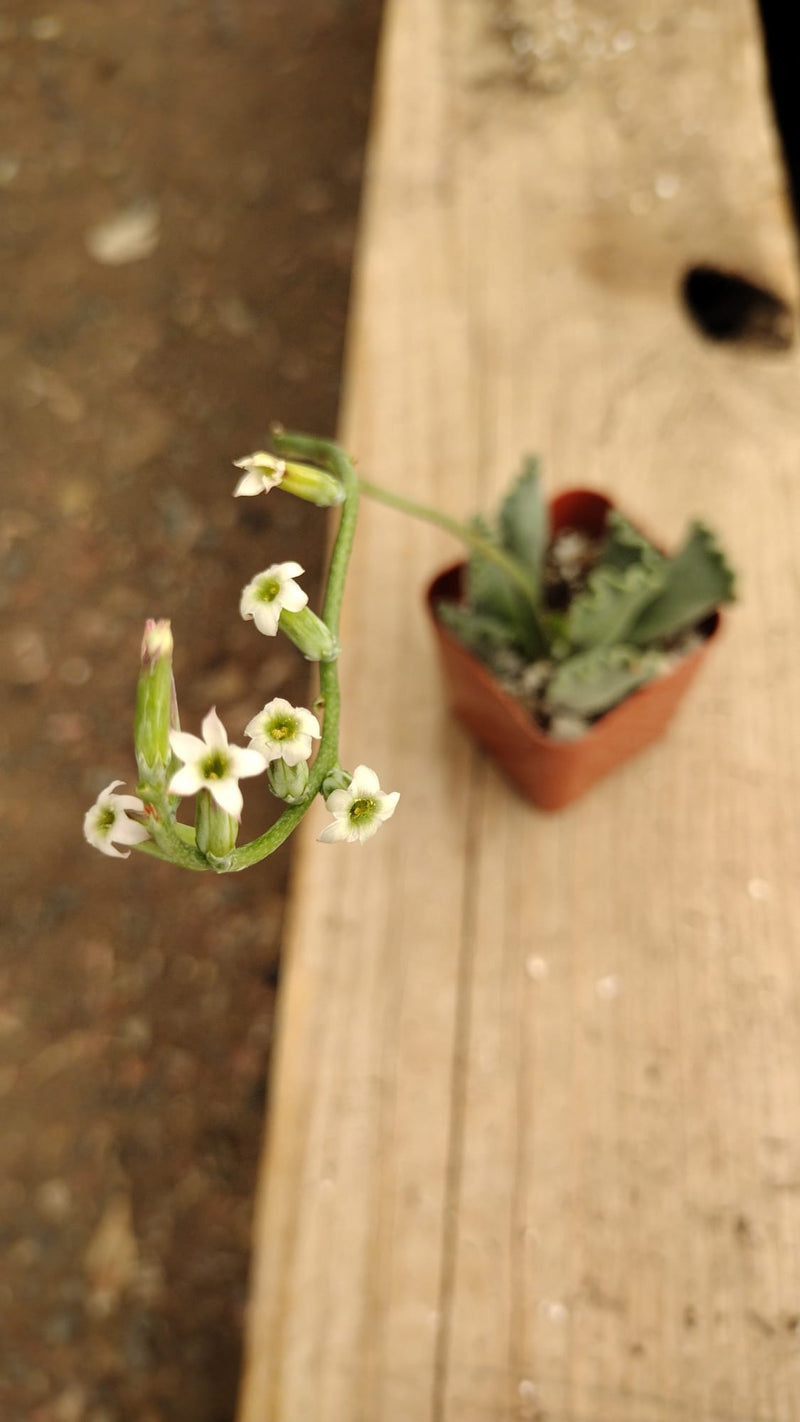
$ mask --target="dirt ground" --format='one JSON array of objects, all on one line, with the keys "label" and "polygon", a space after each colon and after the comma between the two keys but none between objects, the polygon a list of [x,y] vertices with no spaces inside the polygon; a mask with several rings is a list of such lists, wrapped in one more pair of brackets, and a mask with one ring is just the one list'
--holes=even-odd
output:
[{"label": "dirt ground", "polygon": [[[219,0],[5,0],[0,16],[0,445],[0,672],[3,696],[0,993],[0,1417],[7,1422],[227,1422],[234,1416],[255,1175],[261,1140],[289,851],[240,876],[193,876],[136,855],[123,864],[97,855],[81,839],[82,814],[110,779],[135,780],[130,726],[142,622],[147,615],[172,617],[182,725],[193,732],[212,703],[239,742],[245,721],[273,694],[303,697],[308,668],[289,645],[270,647],[236,612],[242,583],[272,560],[298,558],[312,592],[320,570],[324,516],[289,499],[234,501],[232,459],[262,444],[271,419],[326,434],[335,430],[346,308],[381,0]],[[269,794],[251,790],[244,834],[263,828]]]}]

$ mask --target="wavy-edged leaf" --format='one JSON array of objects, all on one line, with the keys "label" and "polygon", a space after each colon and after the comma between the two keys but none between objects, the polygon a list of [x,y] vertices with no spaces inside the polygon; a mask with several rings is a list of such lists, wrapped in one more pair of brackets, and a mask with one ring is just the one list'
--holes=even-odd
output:
[{"label": "wavy-edged leaf", "polygon": [[539,457],[530,455],[525,458],[521,472],[502,504],[499,517],[500,531],[504,548],[521,562],[531,575],[532,584],[537,590],[541,588],[543,564],[549,539],[549,517],[542,493]]},{"label": "wavy-edged leaf", "polygon": [[657,564],[648,558],[641,562],[630,562],[627,567],[597,565],[590,574],[586,587],[574,597],[568,609],[565,632],[571,645],[576,648],[605,647],[628,640],[628,631],[636,622],[645,607],[659,595],[663,585],[663,557]]},{"label": "wavy-edged leaf", "polygon": [[663,654],[650,651],[643,652],[633,646],[618,646],[595,648],[579,653],[560,664],[549,682],[546,695],[546,706],[552,712],[567,710],[583,716],[594,716],[606,711],[658,674],[663,665]]},{"label": "wavy-edged leaf", "polygon": [[693,522],[678,553],[665,564],[662,589],[658,597],[645,608],[628,633],[627,640],[639,646],[672,637],[696,625],[722,604],[733,601],[735,597],[735,575],[713,531],[702,522]]},{"label": "wavy-edged leaf", "polygon": [[[508,627],[507,642],[519,647],[521,651],[532,659],[546,652],[544,639],[532,613],[531,606],[518,586],[504,569],[478,553],[473,553],[468,562],[466,580],[466,603],[476,613]],[[483,521],[477,518],[472,525],[483,538],[496,543],[496,539]]]},{"label": "wavy-edged leaf", "polygon": [[[516,626],[522,618],[522,598],[520,592],[510,576],[500,566],[478,553],[473,553],[468,560],[466,576],[466,600],[475,611],[501,620]],[[476,518],[473,522],[472,527],[485,541],[498,546],[496,537],[483,520]]]},{"label": "wavy-edged leaf", "polygon": [[655,566],[664,561],[664,557],[644,535],[621,514],[615,509],[609,509],[606,515],[606,540],[597,563],[597,567],[608,567],[623,571],[633,564],[644,564],[648,566]]},{"label": "wavy-edged leaf", "polygon": [[440,621],[454,633],[466,648],[481,657],[493,650],[516,645],[514,633],[508,624],[489,615],[480,613],[462,604],[441,601],[436,608],[436,615]]}]

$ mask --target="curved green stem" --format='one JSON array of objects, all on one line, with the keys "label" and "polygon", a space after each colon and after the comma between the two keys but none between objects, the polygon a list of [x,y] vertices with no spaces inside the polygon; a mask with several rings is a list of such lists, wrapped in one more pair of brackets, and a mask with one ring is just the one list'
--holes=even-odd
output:
[{"label": "curved green stem", "polygon": [[522,565],[510,555],[456,519],[440,511],[418,503],[360,477],[359,482],[362,491],[370,497],[400,511],[446,530],[467,546],[502,569],[520,590],[530,605],[538,625],[538,601],[536,585]]},{"label": "curved green stem", "polygon": [[150,825],[153,840],[161,856],[182,867],[194,870],[204,870],[209,868],[208,862],[192,841],[184,837],[187,827],[179,825],[175,820],[173,810],[165,791],[151,785],[140,785],[139,792],[144,800],[155,807],[159,818]]},{"label": "curved green stem", "polygon": [[[340,521],[331,556],[322,616],[330,631],[337,637],[347,569],[352,548],[357,518],[359,483],[351,462],[335,442],[276,430],[273,437],[276,450],[281,456],[310,460],[326,466],[341,480],[345,490],[345,499],[341,507]],[[230,871],[237,871],[259,862],[280,847],[297,826],[320,791],[325,777],[338,765],[338,745],[341,702],[337,662],[320,662],[320,691],[324,706],[323,734],[304,798],[298,805],[288,807],[269,830],[249,843],[234,850],[230,857]]]}]

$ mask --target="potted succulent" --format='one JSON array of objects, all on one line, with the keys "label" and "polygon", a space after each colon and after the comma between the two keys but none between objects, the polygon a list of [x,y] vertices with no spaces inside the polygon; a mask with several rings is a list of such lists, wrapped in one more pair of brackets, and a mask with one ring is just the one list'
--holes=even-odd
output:
[{"label": "potted succulent", "polygon": [[[470,548],[469,562],[447,570],[434,581],[429,596],[454,710],[522,790],[538,805],[554,809],[574,798],[621,759],[660,735],[719,623],[718,607],[733,597],[733,576],[710,530],[694,523],[678,553],[670,559],[597,493],[564,493],[545,509],[537,462],[529,459],[502,506],[495,527],[479,519],[467,526],[360,478],[343,450],[333,442],[275,430],[275,454],[259,451],[238,462],[237,497],[283,491],[339,513],[321,612],[313,612],[296,578],[304,572],[296,561],[276,562],[255,575],[242,590],[239,614],[267,639],[282,634],[318,668],[318,694],[311,709],[274,696],[244,726],[248,747],[231,744],[214,707],[203,719],[201,737],[181,729],[172,670],[173,635],[166,619],[149,619],[145,627],[134,717],[134,745],[138,774],[137,794],[119,793],[120,779],[104,787],[83,820],[86,839],[108,857],[127,857],[131,848],[193,870],[233,873],[257,863],[281,847],[320,795],[333,818],[319,836],[324,842],[367,842],[394,813],[400,793],[382,791],[377,774],[363,763],[350,772],[339,763],[339,618],[361,492],[446,529]],[[238,781],[263,774],[283,809],[274,822],[247,845],[238,843],[243,798]],[[187,800],[194,808],[193,823],[184,817]]]},{"label": "potted succulent", "polygon": [[452,710],[520,790],[541,809],[559,809],[664,732],[720,625],[719,606],[734,599],[734,575],[711,529],[693,521],[677,553],[670,558],[599,493],[576,489],[557,496],[548,509],[543,498],[538,460],[530,458],[503,503],[494,527],[478,520],[473,527],[482,541],[509,560],[505,565],[474,549],[468,561],[442,572],[427,592]]}]

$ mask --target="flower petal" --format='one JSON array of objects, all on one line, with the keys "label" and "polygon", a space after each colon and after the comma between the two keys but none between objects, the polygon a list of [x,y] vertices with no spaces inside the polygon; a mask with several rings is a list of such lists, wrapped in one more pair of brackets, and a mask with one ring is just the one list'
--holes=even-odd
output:
[{"label": "flower petal", "polygon": [[110,840],[106,839],[89,842],[102,853],[110,857],[127,858],[130,856],[130,851],[121,851],[116,849],[113,845]]},{"label": "flower petal", "polygon": [[228,749],[228,737],[224,726],[217,714],[215,706],[206,715],[202,723],[202,733],[207,749]]},{"label": "flower petal", "polygon": [[252,618],[257,628],[263,635],[270,636],[277,635],[281,607],[277,599],[271,604],[258,604],[251,612],[243,614],[246,619]]},{"label": "flower petal", "polygon": [[346,822],[340,819],[336,819],[324,828],[318,837],[319,841],[328,843],[349,841],[354,837]]},{"label": "flower petal", "polygon": [[[207,783],[206,787],[219,807],[234,818],[240,820],[243,806],[243,796],[235,779],[227,777],[224,779]],[[262,761],[262,769],[265,768]]]},{"label": "flower petal", "polygon": [[204,778],[196,764],[186,764],[177,770],[171,779],[168,788],[168,793],[183,796],[188,796],[197,793],[205,784]]},{"label": "flower petal", "polygon": [[321,738],[321,730],[318,718],[309,710],[303,707],[293,708],[300,729],[303,734],[316,738]]},{"label": "flower petal", "polygon": [[[133,795],[123,794],[114,796],[115,803],[121,810],[142,813],[144,812],[144,802],[138,797]],[[119,784],[124,782],[115,782]]]},{"label": "flower petal", "polygon": [[149,832],[145,826],[128,819],[124,815],[120,815],[108,837],[120,843],[131,845],[141,843],[150,838]]},{"label": "flower petal", "polygon": [[283,586],[276,602],[280,602],[280,605],[290,612],[299,612],[308,604],[308,595],[296,582],[289,580]]},{"label": "flower petal", "polygon": [[250,777],[262,773],[266,767],[263,755],[255,749],[248,749],[235,746],[229,746],[228,751],[230,769],[232,777],[237,779]]},{"label": "flower petal", "polygon": [[264,715],[263,709],[247,723],[244,729],[244,733],[248,738],[253,739],[261,734],[261,726]]},{"label": "flower petal", "polygon": [[376,797],[381,793],[379,779],[375,771],[364,765],[358,765],[354,770],[350,788],[350,794],[353,799],[364,797]]},{"label": "flower petal", "polygon": [[[234,497],[243,496],[253,496],[267,490],[268,486],[262,475],[251,469],[239,479],[234,491]],[[240,460],[235,463],[241,465]]]},{"label": "flower petal", "polygon": [[278,753],[289,767],[293,767],[310,758],[312,750],[311,737],[303,734],[298,734],[290,741],[283,744],[282,749],[278,747]]},{"label": "flower petal", "polygon": [[349,789],[335,789],[328,796],[326,800],[326,808],[334,815],[338,817],[347,816],[353,798]]},{"label": "flower petal", "polygon": [[393,815],[400,797],[400,792],[393,792],[386,794],[382,794],[379,798],[379,803],[376,809],[375,814],[376,819],[381,823],[386,821]]},{"label": "flower petal", "polygon": [[205,742],[196,736],[186,732],[178,731],[170,731],[169,737],[170,745],[177,758],[188,764],[204,757],[208,748]]},{"label": "flower petal", "polygon": [[251,749],[262,757],[265,767],[274,761],[282,758],[283,752],[281,746],[265,737],[253,737],[251,740]]}]

